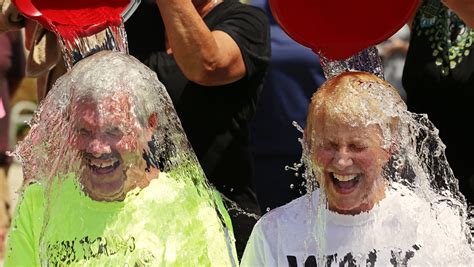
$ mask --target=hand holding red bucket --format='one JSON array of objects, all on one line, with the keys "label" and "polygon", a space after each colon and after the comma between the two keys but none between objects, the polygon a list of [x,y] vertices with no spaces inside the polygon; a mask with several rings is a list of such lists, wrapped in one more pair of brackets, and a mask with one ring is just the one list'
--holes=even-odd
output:
[{"label": "hand holding red bucket", "polygon": [[134,10],[140,1],[132,0],[81,0],[77,1],[55,0],[12,0],[20,12],[26,17],[30,19],[35,20],[49,30],[56,32],[66,39],[70,40],[76,36],[81,37],[88,36],[99,32],[109,26],[119,26],[121,22],[123,14],[130,14],[130,10]]}]

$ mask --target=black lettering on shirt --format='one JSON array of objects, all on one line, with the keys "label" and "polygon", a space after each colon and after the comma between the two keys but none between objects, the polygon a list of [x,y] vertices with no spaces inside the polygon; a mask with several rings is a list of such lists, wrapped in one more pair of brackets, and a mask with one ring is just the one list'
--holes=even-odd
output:
[{"label": "black lettering on shirt", "polygon": [[306,267],[317,267],[316,257],[314,256],[310,256],[306,259],[304,267],[305,266]]},{"label": "black lettering on shirt", "polygon": [[404,267],[408,265],[408,261],[414,257],[415,253],[416,250],[417,252],[420,248],[420,246],[416,245],[411,246],[415,250],[409,250],[405,252],[403,256],[403,252],[400,250],[395,251],[391,250],[391,255],[390,264],[391,262],[394,267]]},{"label": "black lettering on shirt", "polygon": [[[414,257],[416,252],[421,248],[419,245],[413,245],[411,250],[405,251],[399,250],[391,251],[391,256],[390,263],[395,267],[404,267],[408,265],[408,261]],[[326,260],[326,267],[330,267],[334,265],[339,265],[339,267],[355,267],[361,265],[351,253],[347,253],[339,262],[337,254],[329,255],[325,256]],[[367,267],[375,267],[377,260],[377,250],[375,249],[368,252],[367,257],[365,262]],[[310,255],[305,259],[303,267],[317,267],[317,261],[315,255]],[[299,267],[297,257],[293,255],[288,255],[286,256],[289,267]],[[388,263],[381,263],[382,265]]]},{"label": "black lettering on shirt", "polygon": [[368,257],[366,261],[366,266],[369,267],[375,267],[375,263],[377,259],[376,251],[374,248],[374,250],[369,252]]},{"label": "black lettering on shirt", "polygon": [[356,267],[356,261],[353,256],[352,253],[347,253],[344,257],[342,261],[339,263],[339,267]]},{"label": "black lettering on shirt", "polygon": [[295,256],[287,255],[288,266],[291,267],[298,267],[297,260]]},{"label": "black lettering on shirt", "polygon": [[[68,265],[83,260],[88,260],[92,258],[97,258],[103,256],[112,256],[117,254],[121,254],[124,256],[135,251],[136,247],[135,238],[132,236],[125,238],[119,236],[107,237],[98,237],[92,240],[88,235],[79,240],[76,239],[72,240],[63,240],[47,244],[47,252],[46,254],[48,262],[53,266],[57,266]],[[138,259],[146,262],[151,262],[154,258],[152,253],[149,251],[140,251],[140,255],[147,255],[142,259]]]},{"label": "black lettering on shirt", "polygon": [[[304,267],[317,267],[317,264],[316,257],[312,255],[305,260]],[[287,255],[288,266],[291,267],[298,267],[297,259],[295,256]]]}]

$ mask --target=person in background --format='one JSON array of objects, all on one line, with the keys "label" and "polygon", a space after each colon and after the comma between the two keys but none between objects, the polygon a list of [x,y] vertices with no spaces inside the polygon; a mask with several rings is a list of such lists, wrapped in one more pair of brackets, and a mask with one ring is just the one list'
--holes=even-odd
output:
[{"label": "person in background", "polygon": [[[270,58],[270,43],[268,19],[260,9],[243,4],[235,0],[158,0],[156,1],[143,1],[125,25],[131,54],[155,71],[167,89],[188,138],[209,181],[226,197],[237,204],[239,208],[232,207],[231,212],[238,254],[241,255],[253,226],[256,221],[255,216],[248,216],[244,213],[260,214],[252,183],[252,159],[249,146],[249,123],[255,112],[256,102],[261,89]],[[143,34],[143,29],[147,29],[147,34]]]},{"label": "person in background", "polygon": [[474,165],[467,162],[474,150],[474,140],[470,131],[466,128],[471,122],[470,118],[473,113],[472,106],[474,99],[474,2],[469,0],[424,0],[411,20],[410,24],[412,30],[408,52],[403,73],[403,85],[407,93],[407,103],[409,110],[418,113],[426,113],[439,131],[440,136],[446,146],[446,155],[452,169],[459,182],[459,187],[470,205],[474,204]]},{"label": "person in background", "polygon": [[47,30],[39,24],[22,16],[13,3],[9,0],[0,0],[0,32],[24,29],[25,36],[24,43],[20,46],[26,48],[29,52],[26,60],[25,73],[27,77],[35,78],[36,82],[37,99],[40,101],[44,98],[54,83],[60,76],[66,72],[66,67],[62,59],[62,53],[54,33]]},{"label": "person in background", "polygon": [[396,88],[399,92],[401,97],[405,102],[407,99],[406,92],[402,84],[402,77],[404,65],[405,60],[409,45],[410,33],[409,25],[405,25],[395,34],[385,41],[377,45],[378,50],[380,55],[382,59],[384,74],[385,79]]},{"label": "person in background", "polygon": [[291,39],[276,22],[271,13],[269,4],[267,0],[253,0],[249,4],[262,8],[266,13],[270,21],[272,57],[262,92],[258,102],[256,114],[251,124],[251,133],[252,151],[255,163],[255,173],[254,177],[257,196],[262,213],[285,204],[305,193],[304,178],[296,171],[291,169],[285,170],[285,166],[292,166],[300,161],[302,149],[298,142],[301,134],[292,123],[294,121],[304,128],[307,109],[314,88],[318,88],[325,80],[318,56],[314,52]]},{"label": "person in background", "polygon": [[[469,266],[474,259],[463,219],[454,207],[457,203],[462,206],[462,199],[437,200],[431,189],[415,188],[427,182],[423,168],[417,168],[418,161],[413,158],[415,150],[411,145],[413,129],[409,127],[412,119],[397,91],[391,85],[374,75],[366,72],[345,72],[325,82],[313,96],[308,110],[307,123],[304,134],[307,175],[309,182],[317,183],[311,192],[264,215],[256,224],[242,259],[241,266],[357,266],[361,265],[376,266],[424,266]],[[430,199],[425,198],[426,192]]]},{"label": "person in background", "polygon": [[0,34],[0,258],[2,258],[4,241],[10,222],[9,208],[10,204],[7,176],[12,159],[11,157],[7,155],[7,151],[13,148],[8,147],[9,139],[9,121],[10,99],[14,94],[24,76],[25,64],[25,59],[23,47],[23,41],[22,32],[18,30]]}]

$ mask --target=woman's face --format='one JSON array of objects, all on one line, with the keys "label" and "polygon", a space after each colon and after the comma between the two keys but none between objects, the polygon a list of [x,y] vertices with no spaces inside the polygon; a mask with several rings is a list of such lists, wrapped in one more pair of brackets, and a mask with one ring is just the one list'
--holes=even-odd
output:
[{"label": "woman's face", "polygon": [[383,143],[380,128],[374,125],[366,127],[353,127],[341,122],[328,120],[319,120],[316,124],[315,130],[316,134],[311,159],[317,170],[318,182],[326,193],[329,209],[344,214],[355,214],[372,209],[375,203],[384,197],[385,181],[382,176],[383,167],[388,161],[390,156],[388,151],[382,147]]}]

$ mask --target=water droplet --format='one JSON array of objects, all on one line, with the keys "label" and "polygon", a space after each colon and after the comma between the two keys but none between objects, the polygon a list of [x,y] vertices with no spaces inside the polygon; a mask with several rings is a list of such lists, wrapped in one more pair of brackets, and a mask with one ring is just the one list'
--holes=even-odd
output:
[{"label": "water droplet", "polygon": [[304,133],[304,129],[297,123],[299,122],[293,121],[292,120],[292,124],[299,132]]},{"label": "water droplet", "polygon": [[294,188],[294,184],[290,184],[290,188],[293,189]]}]

